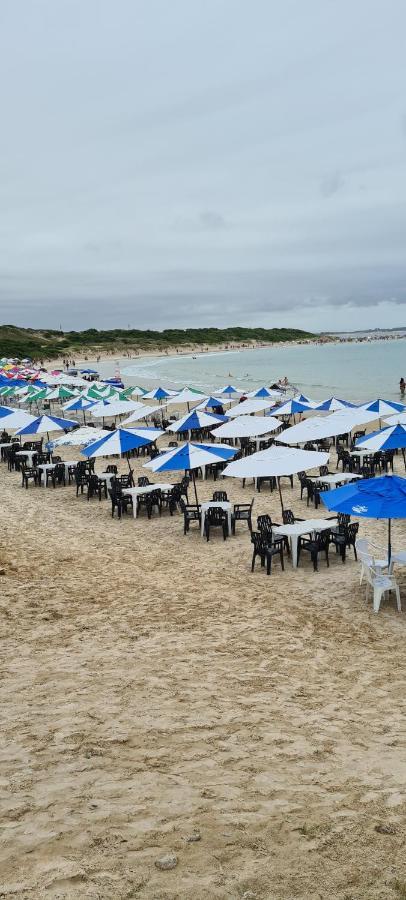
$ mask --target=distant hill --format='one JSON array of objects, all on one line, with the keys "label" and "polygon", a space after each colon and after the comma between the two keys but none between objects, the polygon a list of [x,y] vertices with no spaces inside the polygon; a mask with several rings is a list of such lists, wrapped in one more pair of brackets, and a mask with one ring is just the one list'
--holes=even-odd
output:
[{"label": "distant hill", "polygon": [[0,329],[0,357],[29,357],[36,360],[50,359],[63,355],[78,355],[89,351],[103,353],[107,351],[115,353],[145,350],[157,351],[166,349],[183,348],[211,347],[236,343],[249,345],[259,342],[267,343],[276,342],[299,341],[314,338],[314,334],[297,329],[276,328],[272,329],[235,327],[224,329],[211,328],[203,329],[169,329],[161,331],[125,329],[101,331],[92,328],[79,332],[72,331],[66,332],[49,329],[26,329],[11,325],[2,325]]}]

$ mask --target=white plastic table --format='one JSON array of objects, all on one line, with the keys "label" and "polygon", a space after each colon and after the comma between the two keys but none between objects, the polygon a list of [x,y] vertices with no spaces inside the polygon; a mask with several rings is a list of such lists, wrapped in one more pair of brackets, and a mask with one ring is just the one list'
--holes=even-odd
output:
[{"label": "white plastic table", "polygon": [[343,472],[345,473],[334,473],[320,477],[316,476],[314,477],[314,481],[329,485],[330,490],[331,489],[346,482],[350,482],[362,478],[362,476],[358,474]]},{"label": "white plastic table", "polygon": [[209,501],[201,504],[201,535],[204,536],[204,526],[206,513],[209,508],[219,507],[227,512],[228,526],[229,535],[231,535],[231,523],[232,505],[230,501]]},{"label": "white plastic table", "polygon": [[33,457],[38,454],[39,450],[23,450],[18,452],[17,451],[16,456],[21,457],[26,457],[28,465],[31,467],[33,466]]},{"label": "white plastic table", "polygon": [[137,497],[155,491],[155,490],[168,491],[172,489],[173,485],[172,483],[154,483],[149,485],[123,489],[123,494],[126,495],[131,496],[133,500],[133,514],[134,520],[137,516]]},{"label": "white plastic table", "polygon": [[111,480],[116,477],[116,473],[111,473],[103,472],[101,473],[97,473],[98,477],[100,481],[105,481],[107,486],[107,489],[110,489],[111,485]]},{"label": "white plastic table", "polygon": [[311,534],[317,531],[329,530],[337,527],[338,522],[337,518],[328,520],[326,519],[310,519],[286,525],[276,526],[273,530],[273,535],[287,536],[290,542],[292,566],[297,569],[298,563],[297,555],[298,541],[299,537],[306,534]]},{"label": "white plastic table", "polygon": [[[42,464],[38,466],[40,473],[41,485],[46,488],[46,475],[47,471],[50,471],[54,469],[56,465],[56,463],[49,463],[45,464]],[[42,480],[42,476],[43,474],[43,478]]]}]

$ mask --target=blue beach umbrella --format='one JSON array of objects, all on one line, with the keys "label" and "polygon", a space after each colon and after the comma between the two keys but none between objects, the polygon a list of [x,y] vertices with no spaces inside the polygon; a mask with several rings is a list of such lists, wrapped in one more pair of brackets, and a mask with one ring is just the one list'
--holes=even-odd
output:
[{"label": "blue beach umbrella", "polygon": [[120,455],[135,449],[145,446],[154,442],[165,433],[163,430],[152,428],[132,429],[131,431],[123,428],[119,428],[88,445],[81,453],[88,458],[93,457],[115,455]]},{"label": "blue beach umbrella", "polygon": [[264,386],[254,391],[250,392],[248,396],[252,397],[265,398],[265,399],[275,397],[273,398],[280,396],[280,393]]},{"label": "blue beach umbrella", "polygon": [[143,398],[147,400],[148,399],[152,399],[161,401],[170,397],[174,396],[179,392],[167,390],[161,387],[152,390],[144,394]]},{"label": "blue beach umbrella", "polygon": [[74,420],[44,415],[35,419],[29,424],[25,426],[16,432],[17,435],[48,433],[54,431],[69,429],[77,426],[78,422]]},{"label": "blue beach umbrella", "polygon": [[214,409],[219,407],[223,405],[223,403],[227,403],[230,401],[225,401],[218,397],[210,396],[204,398],[199,404],[197,408],[198,410],[203,409]]},{"label": "blue beach umbrella", "polygon": [[155,472],[176,471],[180,471],[191,470],[196,502],[198,505],[198,500],[194,470],[206,465],[231,459],[236,454],[236,449],[228,446],[215,444],[194,443],[188,442],[181,447],[165,452],[144,465],[148,468]]},{"label": "blue beach umbrella", "polygon": [[373,432],[361,438],[356,441],[356,447],[371,450],[371,452],[377,452],[383,450],[403,449],[406,448],[406,426],[401,424],[397,424],[392,426],[388,426],[379,431]]},{"label": "blue beach umbrella", "polygon": [[293,415],[309,411],[313,409],[310,405],[300,402],[296,400],[289,400],[283,404],[283,405],[272,410],[272,415],[276,416],[283,415]]},{"label": "blue beach umbrella", "polygon": [[406,479],[391,475],[385,475],[380,477],[361,480],[327,492],[323,492],[321,496],[324,504],[330,511],[345,513],[362,517],[388,520],[388,563],[390,563],[391,555],[391,519],[406,519]]},{"label": "blue beach umbrella", "polygon": [[198,430],[207,427],[215,427],[215,425],[223,422],[228,421],[228,416],[218,415],[197,410],[193,410],[193,411],[172,424],[166,430],[174,433],[187,432],[193,430]]},{"label": "blue beach umbrella", "polygon": [[221,394],[229,395],[229,396],[242,393],[237,388],[231,385],[228,385],[223,388],[216,391],[216,393]]},{"label": "blue beach umbrella", "polygon": [[317,405],[314,407],[316,411],[329,411],[333,412],[347,408],[354,408],[356,404],[334,397],[332,397]]},{"label": "blue beach umbrella", "polygon": [[363,404],[362,408],[370,412],[376,413],[378,418],[392,414],[395,412],[403,412],[406,408],[404,404],[400,404],[392,401],[388,401],[380,399],[378,399],[368,404]]}]

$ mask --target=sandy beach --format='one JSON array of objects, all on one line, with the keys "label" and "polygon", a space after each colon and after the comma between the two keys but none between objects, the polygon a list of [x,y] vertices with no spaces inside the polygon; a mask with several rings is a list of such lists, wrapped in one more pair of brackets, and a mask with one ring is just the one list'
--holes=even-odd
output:
[{"label": "sandy beach", "polygon": [[[226,543],[216,533],[208,544],[194,529],[184,538],[180,515],[111,519],[109,501],[77,499],[74,487],[22,490],[19,475],[1,464],[1,632],[1,814],[0,897],[16,900],[90,898],[94,900],[212,900],[216,898],[384,900],[406,896],[405,836],[406,784],[404,660],[405,617],[388,601],[375,616],[359,585],[359,568],[350,555],[345,565],[331,553],[331,567],[314,574],[308,559],[295,571],[288,560],[283,574],[278,561],[270,578],[259,568],[250,573],[251,547],[245,524]],[[210,498],[214,487],[224,487],[233,501],[251,499],[253,488],[228,478],[223,483],[198,482],[200,499]],[[254,512],[280,516],[278,496],[266,488],[255,496]],[[386,542],[386,524],[363,519],[359,533]],[[294,491],[284,485],[284,503],[306,516],[295,479]],[[394,524],[394,546],[405,549],[405,523]],[[157,869],[158,858],[174,853],[177,863],[171,871]],[[77,448],[64,448],[63,458],[78,458]],[[406,608],[406,579],[398,569]],[[134,459],[135,477],[146,470]]]}]

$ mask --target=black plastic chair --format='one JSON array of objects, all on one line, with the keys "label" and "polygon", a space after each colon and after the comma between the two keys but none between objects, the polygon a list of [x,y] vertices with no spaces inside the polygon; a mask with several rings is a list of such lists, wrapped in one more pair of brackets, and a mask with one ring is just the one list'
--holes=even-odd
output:
[{"label": "black plastic chair", "polygon": [[123,512],[127,513],[129,507],[133,510],[133,501],[131,496],[123,494],[120,485],[116,485],[107,490],[110,497],[112,506],[112,517],[114,517],[115,511],[117,509],[118,518],[121,519]]},{"label": "black plastic chair", "polygon": [[152,513],[154,508],[158,508],[159,515],[161,515],[162,509],[162,503],[161,490],[157,489],[141,495],[136,498],[137,502],[137,510],[138,512],[144,507],[147,513],[148,519],[151,519]]},{"label": "black plastic chair", "polygon": [[22,487],[25,486],[28,490],[28,484],[31,479],[37,486],[39,481],[38,475],[39,476],[38,470],[34,467],[26,467],[22,469]]},{"label": "black plastic chair", "polygon": [[261,567],[264,567],[266,562],[267,575],[271,575],[272,560],[274,556],[279,556],[281,563],[282,570],[284,570],[284,563],[283,550],[284,542],[282,538],[274,538],[271,531],[264,531],[262,532],[252,532],[251,537],[251,542],[253,545],[253,553],[251,565],[251,571],[254,571],[256,558],[259,557],[261,561]]},{"label": "black plastic chair", "polygon": [[146,476],[140,476],[138,479],[137,483],[139,487],[142,487],[147,486],[151,483],[149,478]]},{"label": "black plastic chair", "polygon": [[235,534],[236,522],[239,521],[247,522],[248,526],[250,532],[252,532],[252,511],[254,502],[253,498],[250,504],[234,504],[233,511],[231,519],[232,529],[232,533]]},{"label": "black plastic chair", "polygon": [[299,564],[300,555],[303,550],[309,553],[313,564],[314,571],[318,571],[318,558],[321,553],[325,554],[327,567],[329,567],[329,554],[330,534],[330,530],[324,530],[315,534],[314,538],[299,537],[297,559]]},{"label": "black plastic chair", "polygon": [[357,553],[355,545],[359,528],[359,522],[346,524],[341,524],[336,531],[332,531],[330,535],[330,543],[334,545],[337,553],[340,553],[342,561],[345,564],[346,554],[346,549],[352,547],[354,551],[355,560],[357,560]]},{"label": "black plastic chair", "polygon": [[217,490],[219,491],[214,491],[213,494],[212,498],[213,502],[227,502],[228,499],[226,491]]},{"label": "black plastic chair", "polygon": [[63,484],[65,487],[66,483],[65,467],[63,463],[57,463],[52,470],[46,470],[46,485],[47,487],[50,480],[54,489],[58,483],[58,485]]},{"label": "black plastic chair", "polygon": [[90,476],[85,472],[81,472],[80,470],[75,473],[76,491],[76,497],[79,493],[83,494],[85,486],[87,488],[88,481]]},{"label": "black plastic chair", "polygon": [[209,507],[206,511],[204,522],[204,532],[206,536],[206,540],[209,541],[211,528],[221,528],[223,533],[223,539],[226,540],[228,535],[228,517],[226,511],[219,507]]},{"label": "black plastic chair", "polygon": [[190,529],[190,524],[193,522],[198,522],[200,528],[201,522],[201,509],[200,505],[186,504],[182,498],[179,501],[179,507],[184,517],[184,536]]},{"label": "black plastic chair", "polygon": [[107,485],[106,481],[99,479],[97,474],[92,473],[88,479],[87,490],[87,496],[88,502],[93,496],[98,496],[100,502],[102,499],[102,494],[107,500]]}]

